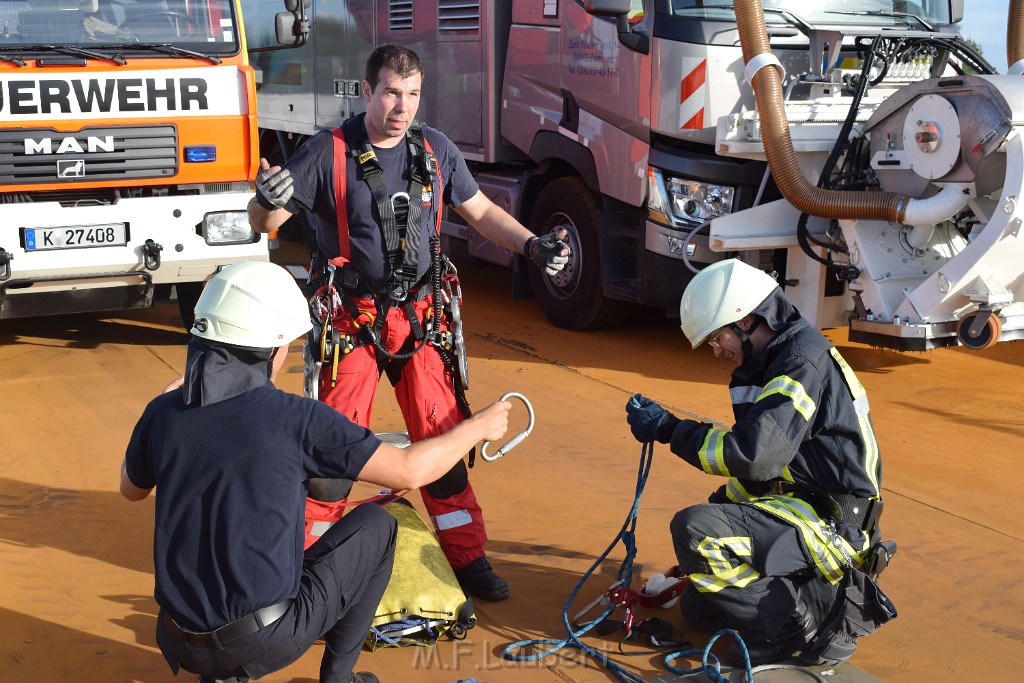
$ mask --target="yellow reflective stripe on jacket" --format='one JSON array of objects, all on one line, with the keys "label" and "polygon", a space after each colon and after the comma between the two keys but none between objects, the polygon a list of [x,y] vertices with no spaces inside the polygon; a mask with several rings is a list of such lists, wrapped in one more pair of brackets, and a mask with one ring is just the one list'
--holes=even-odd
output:
[{"label": "yellow reflective stripe on jacket", "polygon": [[815,402],[807,393],[801,383],[785,375],[781,375],[768,382],[756,400],[758,402],[774,394],[779,394],[789,397],[793,402],[795,408],[806,420],[810,420],[816,408]]},{"label": "yellow reflective stripe on jacket", "polygon": [[715,538],[707,537],[698,544],[697,551],[709,563],[710,573],[705,574],[697,573],[688,575],[690,580],[700,592],[717,592],[727,587],[742,588],[761,576],[752,566],[736,558],[749,558],[752,554],[752,545],[750,537],[735,537]]},{"label": "yellow reflective stripe on jacket", "polygon": [[832,347],[829,352],[840,369],[854,402],[855,410],[857,415],[859,427],[865,448],[865,459],[864,466],[865,472],[870,480],[876,495],[880,493],[877,477],[879,468],[879,449],[873,428],[870,421],[868,401],[866,391],[851,368],[836,348]]},{"label": "yellow reflective stripe on jacket", "polygon": [[748,492],[738,478],[732,477],[727,482],[725,486],[725,492],[728,499],[734,502],[749,502],[756,499],[756,496]]},{"label": "yellow reflective stripe on jacket", "polygon": [[703,443],[698,452],[702,470],[710,474],[729,477],[730,473],[724,461],[724,440],[729,431],[712,427],[708,430]]},{"label": "yellow reflective stripe on jacket", "polygon": [[867,546],[857,550],[848,541],[837,534],[831,533],[827,524],[820,519],[810,506],[800,499],[784,495],[770,495],[751,501],[751,504],[781,519],[797,529],[817,569],[825,579],[834,584],[842,577],[845,563],[844,557],[849,557],[853,564],[860,564]]}]

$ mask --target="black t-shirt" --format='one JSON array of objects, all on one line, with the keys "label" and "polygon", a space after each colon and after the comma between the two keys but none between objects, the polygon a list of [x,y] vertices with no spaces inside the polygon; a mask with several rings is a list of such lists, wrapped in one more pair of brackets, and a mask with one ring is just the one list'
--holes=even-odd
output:
[{"label": "black t-shirt", "polygon": [[356,425],[325,404],[276,389],[269,383],[227,400],[205,406],[185,406],[180,389],[151,400],[136,426],[126,451],[126,471],[133,485],[142,488],[156,487],[154,558],[156,600],[183,627],[204,632],[298,594],[303,553],[306,480],[311,477],[355,479],[381,442],[370,431]]},{"label": "black t-shirt", "polygon": [[[333,136],[329,130],[323,130],[312,137],[299,148],[286,165],[292,174],[294,182],[294,193],[287,208],[293,212],[309,211],[311,226],[315,230],[320,251],[329,259],[340,256],[334,183],[334,159]],[[351,250],[352,266],[377,290],[386,283],[389,274],[377,208],[366,182],[359,179],[357,163],[349,157],[346,161],[347,212]],[[442,202],[457,207],[475,195],[479,189],[458,149],[452,141],[435,129],[423,126],[424,136],[436,156],[443,192]],[[392,148],[372,147],[384,172],[385,185],[390,195],[409,190],[411,155],[408,143],[402,142]],[[430,266],[429,238],[435,231],[435,216],[440,204],[433,196],[433,209],[429,216],[422,214],[417,276],[422,277]],[[269,209],[271,205],[262,200],[260,204]]]}]

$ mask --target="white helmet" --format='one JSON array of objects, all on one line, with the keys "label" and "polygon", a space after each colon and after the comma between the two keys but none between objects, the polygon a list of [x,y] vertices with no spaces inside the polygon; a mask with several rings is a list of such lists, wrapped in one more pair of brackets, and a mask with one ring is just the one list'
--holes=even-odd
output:
[{"label": "white helmet", "polygon": [[694,348],[700,345],[713,331],[743,318],[757,308],[777,287],[776,281],[769,275],[762,271],[736,259],[728,259],[713,264],[699,271],[687,286],[680,301],[680,318],[682,330]]},{"label": "white helmet", "polygon": [[291,275],[283,267],[264,261],[243,261],[224,268],[207,283],[195,307],[195,322],[190,332],[197,337],[231,345],[254,348],[273,348],[283,346],[309,331],[312,327],[305,298]]}]

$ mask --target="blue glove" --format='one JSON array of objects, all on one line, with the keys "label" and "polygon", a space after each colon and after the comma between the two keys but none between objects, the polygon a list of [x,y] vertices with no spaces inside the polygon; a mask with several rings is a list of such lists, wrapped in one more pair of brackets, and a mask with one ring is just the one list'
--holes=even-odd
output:
[{"label": "blue glove", "polygon": [[670,415],[665,409],[652,400],[640,394],[636,394],[630,398],[626,405],[627,419],[634,437],[641,443],[648,443],[658,440],[658,432],[661,425]]}]

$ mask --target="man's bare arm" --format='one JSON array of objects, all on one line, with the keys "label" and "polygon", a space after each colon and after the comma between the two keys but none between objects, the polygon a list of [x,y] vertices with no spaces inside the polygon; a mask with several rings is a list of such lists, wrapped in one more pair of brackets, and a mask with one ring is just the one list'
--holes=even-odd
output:
[{"label": "man's bare arm", "polygon": [[405,448],[399,448],[382,443],[364,466],[357,479],[398,490],[419,488],[435,481],[450,470],[471,449],[482,440],[497,441],[502,439],[508,428],[508,414],[512,404],[507,401],[498,401],[478,412],[443,435],[415,443]]}]

